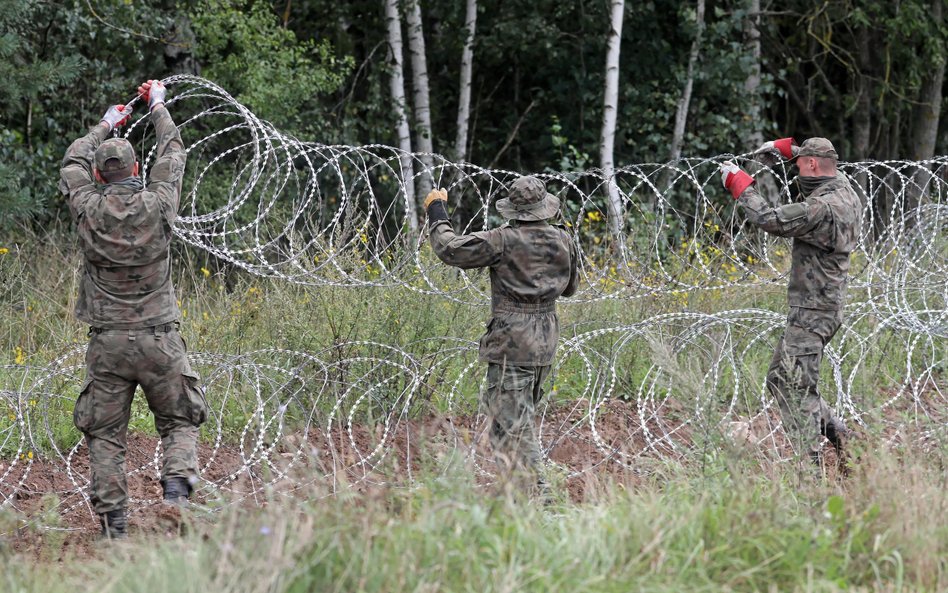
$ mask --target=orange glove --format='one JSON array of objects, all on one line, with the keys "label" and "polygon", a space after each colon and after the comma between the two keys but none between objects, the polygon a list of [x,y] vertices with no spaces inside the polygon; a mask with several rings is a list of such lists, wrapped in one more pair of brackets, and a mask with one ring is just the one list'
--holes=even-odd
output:
[{"label": "orange glove", "polygon": [[424,202],[423,207],[427,210],[429,206],[433,203],[437,201],[442,201],[446,204],[448,199],[447,190],[443,189],[436,189],[429,192]]}]

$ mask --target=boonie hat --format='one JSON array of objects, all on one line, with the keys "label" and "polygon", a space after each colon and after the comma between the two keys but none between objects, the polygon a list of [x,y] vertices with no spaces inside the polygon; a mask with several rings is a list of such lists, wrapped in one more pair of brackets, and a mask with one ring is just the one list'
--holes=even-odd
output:
[{"label": "boonie hat", "polygon": [[806,140],[800,146],[795,156],[797,158],[806,156],[830,158],[838,161],[838,155],[833,145],[828,139],[819,137],[814,137]]},{"label": "boonie hat", "polygon": [[119,171],[130,167],[136,162],[134,149],[130,142],[123,138],[110,138],[101,143],[94,154],[95,166],[100,172],[110,172]]},{"label": "boonie hat", "polygon": [[497,200],[496,207],[499,213],[508,219],[524,221],[542,221],[553,217],[559,212],[560,202],[558,198],[546,192],[544,181],[532,176],[524,176],[511,183],[507,198]]}]

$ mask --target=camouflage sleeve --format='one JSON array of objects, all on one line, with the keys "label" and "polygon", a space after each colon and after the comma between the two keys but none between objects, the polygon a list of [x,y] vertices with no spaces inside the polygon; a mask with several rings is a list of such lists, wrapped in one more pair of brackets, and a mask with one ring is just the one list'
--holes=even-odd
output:
[{"label": "camouflage sleeve", "polygon": [[577,290],[579,278],[578,261],[578,251],[574,242],[569,235],[569,234],[564,231],[569,248],[570,256],[570,276],[567,286],[561,296],[569,297],[575,294]]},{"label": "camouflage sleeve", "polygon": [[435,253],[444,263],[464,269],[487,267],[495,265],[500,261],[504,248],[502,235],[498,229],[487,231],[476,232],[468,235],[457,235],[448,220],[438,220],[431,226],[429,240]]},{"label": "camouflage sleeve", "polygon": [[100,143],[108,137],[109,130],[107,125],[98,124],[91,129],[88,134],[74,141],[67,150],[63,159],[60,174],[59,190],[66,197],[73,219],[77,219],[85,203],[96,190],[96,183],[93,171],[94,154]]},{"label": "camouflage sleeve", "polygon": [[151,113],[155,126],[158,140],[157,149],[157,158],[148,175],[147,191],[157,194],[163,211],[169,222],[176,218],[179,205],[187,154],[178,130],[167,109],[162,105],[155,108]]},{"label": "camouflage sleeve", "polygon": [[755,188],[752,186],[742,193],[738,201],[745,212],[749,221],[767,232],[778,236],[796,238],[823,248],[832,243],[832,215],[830,209],[824,202],[817,200],[808,200],[775,207],[765,200]]}]

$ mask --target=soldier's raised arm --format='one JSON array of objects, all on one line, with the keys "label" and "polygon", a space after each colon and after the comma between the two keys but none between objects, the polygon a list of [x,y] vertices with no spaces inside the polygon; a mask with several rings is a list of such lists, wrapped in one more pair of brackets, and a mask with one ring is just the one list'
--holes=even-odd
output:
[{"label": "soldier's raised arm", "polygon": [[187,154],[179,132],[165,105],[166,88],[160,81],[150,80],[139,87],[138,92],[148,102],[157,137],[156,162],[150,169],[146,190],[156,194],[170,223],[177,215],[179,205]]},{"label": "soldier's raised arm", "polygon": [[778,206],[773,205],[761,195],[753,185],[754,179],[732,162],[728,161],[721,165],[722,182],[745,212],[749,221],[769,233],[783,237],[796,238],[824,248],[828,238],[826,226],[831,225],[831,212],[824,202],[817,200],[810,200]]},{"label": "soldier's raised arm", "polygon": [[112,105],[99,122],[84,136],[74,141],[66,151],[61,167],[59,189],[66,198],[73,218],[78,218],[86,201],[96,187],[96,179],[94,167],[94,157],[95,151],[117,125],[124,125],[132,112],[132,108],[122,105]]},{"label": "soldier's raised arm", "polygon": [[454,232],[446,210],[447,192],[442,188],[430,192],[426,198],[424,205],[428,215],[430,234],[429,239],[435,253],[444,263],[464,269],[494,266],[499,262],[503,252],[503,236],[495,231],[483,231],[465,235],[459,235]]}]

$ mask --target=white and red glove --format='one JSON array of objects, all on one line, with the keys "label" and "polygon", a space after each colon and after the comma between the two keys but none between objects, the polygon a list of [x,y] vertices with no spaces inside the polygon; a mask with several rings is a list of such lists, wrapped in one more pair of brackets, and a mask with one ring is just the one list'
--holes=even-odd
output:
[{"label": "white and red glove", "polygon": [[720,169],[723,185],[731,194],[734,199],[738,199],[747,188],[754,183],[754,179],[748,174],[741,169],[734,163],[730,161],[726,161],[720,165]]},{"label": "white and red glove", "polygon": [[793,138],[783,138],[781,139],[764,142],[754,153],[755,158],[763,164],[767,166],[772,166],[776,164],[780,156],[788,160],[795,157],[799,149]]},{"label": "white and red glove", "polygon": [[112,105],[107,111],[100,121],[100,123],[106,123],[111,131],[117,126],[124,126],[132,113],[132,109],[130,106],[122,105]]},{"label": "white and red glove", "polygon": [[148,80],[140,85],[138,92],[142,99],[148,102],[149,108],[150,112],[157,106],[165,102],[166,94],[166,88],[161,81],[155,80]]}]

